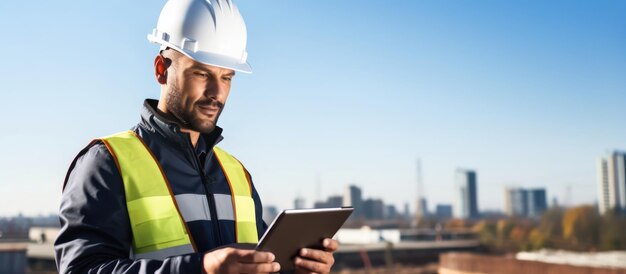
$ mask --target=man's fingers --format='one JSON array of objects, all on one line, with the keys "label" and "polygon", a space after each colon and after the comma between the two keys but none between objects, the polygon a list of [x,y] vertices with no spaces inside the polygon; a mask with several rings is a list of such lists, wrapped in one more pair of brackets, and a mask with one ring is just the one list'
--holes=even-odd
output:
[{"label": "man's fingers", "polygon": [[272,273],[280,271],[280,266],[277,262],[273,262],[271,263],[261,263],[257,264],[253,263],[240,263],[239,268],[238,272],[241,273]]},{"label": "man's fingers", "polygon": [[294,263],[297,269],[296,273],[329,273],[331,268],[334,263],[334,258],[332,253],[338,249],[339,245],[337,241],[329,238],[325,238],[322,243],[325,250],[321,250],[306,248],[300,249],[299,256],[294,259]]},{"label": "man's fingers", "polygon": [[305,259],[301,257],[296,257],[294,260],[294,265],[301,270],[305,270],[309,272],[320,273],[328,273],[330,272],[330,268],[332,264],[331,265],[316,261]]},{"label": "man's fingers", "polygon": [[231,247],[223,247],[204,254],[203,261],[204,273],[214,273],[218,272],[235,273],[267,273],[278,272],[280,269],[280,265],[274,261],[275,257],[273,253],[246,249],[239,249]]},{"label": "man's fingers", "polygon": [[323,240],[323,245],[327,252],[333,252],[337,250],[339,246],[339,242],[333,239],[327,238]]},{"label": "man's fingers", "polygon": [[330,263],[334,263],[334,259],[331,253],[329,253],[325,251],[313,249],[304,248],[300,250],[300,255],[301,257],[327,264]]},{"label": "man's fingers", "polygon": [[274,261],[275,257],[273,253],[253,250],[239,250],[238,249],[237,254],[239,257],[237,261],[241,263],[270,263]]},{"label": "man's fingers", "polygon": [[237,249],[238,273],[271,273],[280,271],[280,266],[277,262],[273,262],[275,259],[275,255],[269,252],[258,251],[254,250],[247,250],[243,249],[238,251]]}]

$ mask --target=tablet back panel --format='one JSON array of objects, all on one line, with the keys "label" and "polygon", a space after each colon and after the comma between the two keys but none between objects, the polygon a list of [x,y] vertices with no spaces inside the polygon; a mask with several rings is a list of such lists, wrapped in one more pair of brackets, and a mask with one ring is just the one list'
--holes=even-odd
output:
[{"label": "tablet back panel", "polygon": [[323,238],[332,238],[351,214],[354,208],[348,207],[344,208],[313,209],[295,210],[286,210],[277,216],[261,239],[256,250],[270,251],[276,256],[276,260],[281,266],[281,271],[288,271],[294,269],[293,260],[299,250],[305,247],[319,249],[323,249],[322,242]]}]

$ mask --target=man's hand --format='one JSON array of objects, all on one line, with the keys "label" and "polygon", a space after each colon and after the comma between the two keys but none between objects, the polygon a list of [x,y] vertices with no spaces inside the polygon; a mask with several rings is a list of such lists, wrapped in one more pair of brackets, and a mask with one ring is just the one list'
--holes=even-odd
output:
[{"label": "man's hand", "polygon": [[306,248],[301,249],[298,256],[294,259],[294,263],[296,267],[296,273],[316,273],[323,274],[330,273],[331,268],[334,263],[334,258],[332,253],[338,249],[339,245],[337,241],[329,238],[323,239],[323,245],[325,250],[321,250]]},{"label": "man's hand", "polygon": [[203,259],[203,273],[208,274],[218,274],[261,273],[271,273],[280,271],[280,266],[277,262],[273,262],[275,258],[274,254],[267,252],[262,252],[251,249],[242,249],[241,246],[229,246],[217,249],[216,249],[204,254]]}]

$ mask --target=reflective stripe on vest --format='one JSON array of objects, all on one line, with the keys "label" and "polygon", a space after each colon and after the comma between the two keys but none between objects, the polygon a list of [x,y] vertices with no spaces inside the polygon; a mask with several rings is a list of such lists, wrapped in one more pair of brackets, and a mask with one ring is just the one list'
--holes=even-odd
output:
[{"label": "reflective stripe on vest", "polygon": [[132,131],[128,131],[101,138],[116,161],[120,173],[123,180],[127,207],[133,236],[133,254],[135,258],[149,258],[162,260],[169,256],[181,254],[172,254],[171,250],[183,251],[188,254],[195,250],[188,230],[177,208],[176,202],[158,163],[141,139]]},{"label": "reflective stripe on vest", "polygon": [[242,165],[237,159],[218,147],[214,147],[214,152],[226,176],[231,190],[233,207],[235,216],[236,243],[257,243],[258,239],[254,201],[252,195],[251,185],[248,177]]}]

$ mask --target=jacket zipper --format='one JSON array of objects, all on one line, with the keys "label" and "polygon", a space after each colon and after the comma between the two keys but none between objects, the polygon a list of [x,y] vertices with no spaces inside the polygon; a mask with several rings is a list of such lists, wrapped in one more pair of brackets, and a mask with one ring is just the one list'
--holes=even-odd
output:
[{"label": "jacket zipper", "polygon": [[[202,181],[206,195],[208,200],[211,219],[213,226],[214,234],[213,232],[214,239],[217,244],[217,247],[222,246],[222,239],[217,215],[215,199],[213,193],[210,188],[209,183],[204,173],[203,167],[200,162],[196,154],[190,139],[188,136],[187,140],[192,153],[192,158],[193,158]],[[212,153],[206,155],[207,158],[211,156]]]}]

